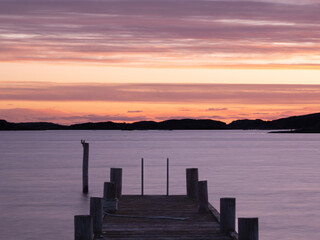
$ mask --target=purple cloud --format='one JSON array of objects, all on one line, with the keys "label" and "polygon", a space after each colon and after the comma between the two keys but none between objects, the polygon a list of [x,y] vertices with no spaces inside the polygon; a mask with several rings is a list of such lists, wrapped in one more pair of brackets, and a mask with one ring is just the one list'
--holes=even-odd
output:
[{"label": "purple cloud", "polygon": [[229,109],[227,108],[210,108],[206,109],[206,111],[224,111]]},{"label": "purple cloud", "polygon": [[267,105],[272,104],[285,104],[289,105],[298,104],[320,104],[320,85],[287,85],[265,84],[128,84],[111,84],[93,83],[71,84],[47,83],[33,83],[24,82],[22,83],[6,83],[0,87],[0,100],[5,101],[59,101],[63,102],[74,101],[80,101],[127,102],[164,103],[193,103],[197,104],[204,103],[210,104],[212,103],[221,105],[222,104],[263,104]]},{"label": "purple cloud", "polygon": [[130,110],[132,111],[127,111],[127,113],[142,113],[144,111],[140,110]]},{"label": "purple cloud", "polygon": [[0,61],[42,61],[65,62],[86,62],[99,63],[112,66],[116,65],[135,66],[188,66],[201,67],[224,66],[265,66],[320,67],[320,54],[318,50],[320,45],[320,3],[314,0],[296,1],[287,0],[277,1],[215,1],[193,0],[180,1],[168,0],[157,1],[151,0],[140,0],[132,1],[126,0],[110,1],[106,0],[80,1],[48,1],[44,0],[24,1],[2,1],[0,3]]}]

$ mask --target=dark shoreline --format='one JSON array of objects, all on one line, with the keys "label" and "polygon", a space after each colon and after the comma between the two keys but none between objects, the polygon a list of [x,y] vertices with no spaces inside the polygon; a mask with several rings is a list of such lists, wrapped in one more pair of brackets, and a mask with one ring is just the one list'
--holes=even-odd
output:
[{"label": "dark shoreline", "polygon": [[270,121],[265,121],[260,119],[250,120],[247,119],[234,121],[229,124],[220,121],[208,119],[172,119],[159,122],[151,121],[142,121],[130,123],[120,123],[108,121],[106,122],[97,122],[95,123],[91,122],[68,125],[64,125],[47,122],[32,122],[16,123],[8,122],[5,120],[0,120],[0,131],[11,131],[60,130],[123,130],[127,131],[138,130],[269,130],[273,133],[320,133],[320,113],[311,114],[278,119]]}]

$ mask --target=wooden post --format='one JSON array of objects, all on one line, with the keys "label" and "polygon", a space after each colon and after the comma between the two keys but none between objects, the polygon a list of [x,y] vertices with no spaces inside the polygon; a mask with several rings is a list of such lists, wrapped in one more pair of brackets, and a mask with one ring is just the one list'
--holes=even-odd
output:
[{"label": "wooden post", "polygon": [[118,200],[116,197],[116,187],[115,183],[111,182],[104,182],[104,186],[103,201],[103,213],[113,213],[117,211],[118,207]]},{"label": "wooden post", "polygon": [[186,169],[186,177],[187,193],[187,197],[192,198],[197,198],[198,190],[198,169],[196,168],[190,168]]},{"label": "wooden post", "polygon": [[81,143],[83,147],[83,169],[82,173],[83,185],[83,193],[88,193],[88,189],[89,185],[88,183],[89,179],[88,174],[88,170],[89,162],[88,164],[89,148],[89,143],[86,143],[85,140],[81,140]]},{"label": "wooden post", "polygon": [[75,216],[74,217],[74,232],[75,240],[92,240],[93,238],[93,234],[92,217],[89,215],[77,215]]},{"label": "wooden post", "polygon": [[234,198],[220,198],[220,228],[221,232],[230,232],[235,231],[235,224],[236,204],[236,199]]},{"label": "wooden post", "polygon": [[91,197],[90,200],[90,214],[92,218],[93,230],[94,236],[100,236],[102,233],[102,227],[103,211],[102,198],[96,197]]},{"label": "wooden post", "polygon": [[208,196],[207,181],[199,181],[198,184],[198,211],[201,212],[199,213],[208,212]]},{"label": "wooden post", "polygon": [[110,182],[113,182],[115,184],[116,194],[116,198],[120,199],[120,198],[122,194],[122,168],[111,168],[110,171]]},{"label": "wooden post", "polygon": [[111,182],[104,182],[104,186],[103,199],[108,200],[114,200],[116,197],[116,191],[115,184]]},{"label": "wooden post", "polygon": [[144,160],[142,157],[141,162],[141,196],[145,195],[144,194]]},{"label": "wooden post", "polygon": [[258,218],[238,218],[238,234],[239,240],[257,240],[259,239],[258,226]]},{"label": "wooden post", "polygon": [[166,191],[167,189],[166,194],[168,197],[169,195],[169,158],[167,158],[167,186]]}]

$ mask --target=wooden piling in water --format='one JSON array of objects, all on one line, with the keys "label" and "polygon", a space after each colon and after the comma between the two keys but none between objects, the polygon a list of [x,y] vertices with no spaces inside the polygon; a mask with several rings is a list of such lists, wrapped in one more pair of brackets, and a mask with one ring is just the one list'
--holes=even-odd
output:
[{"label": "wooden piling in water", "polygon": [[236,204],[236,199],[234,198],[220,198],[220,228],[221,232],[231,232],[235,231],[235,224]]},{"label": "wooden piling in water", "polygon": [[141,158],[141,196],[145,195],[144,194],[144,160],[145,159]]},{"label": "wooden piling in water", "polygon": [[103,215],[103,211],[102,198],[96,197],[91,197],[90,200],[90,214],[92,218],[93,230],[94,236],[98,236],[102,234],[102,227]]},{"label": "wooden piling in water", "polygon": [[85,140],[81,140],[81,143],[83,147],[83,169],[82,173],[83,185],[83,193],[88,193],[89,187],[89,178],[88,174],[89,162],[88,164],[89,156],[89,143],[86,143]]},{"label": "wooden piling in water", "polygon": [[198,184],[198,211],[201,213],[207,212],[209,211],[208,204],[208,194],[207,181],[199,181]]},{"label": "wooden piling in water", "polygon": [[169,158],[167,158],[167,180],[166,191],[166,195],[169,196]]},{"label": "wooden piling in water", "polygon": [[122,194],[122,168],[111,168],[110,171],[110,182],[113,182],[115,184],[116,194],[116,198],[120,199]]},{"label": "wooden piling in water", "polygon": [[187,169],[186,170],[186,178],[187,196],[190,198],[197,198],[198,190],[198,169],[196,168],[189,168]]},{"label": "wooden piling in water", "polygon": [[118,207],[118,200],[116,196],[116,187],[115,183],[111,182],[106,182],[104,183],[103,200],[103,212],[106,213],[113,213],[117,211]]},{"label": "wooden piling in water", "polygon": [[238,218],[238,232],[239,240],[257,240],[259,239],[258,226],[258,218]]},{"label": "wooden piling in water", "polygon": [[92,240],[93,238],[93,232],[92,217],[89,215],[77,215],[75,216],[74,217],[74,239],[77,240]]},{"label": "wooden piling in water", "polygon": [[103,195],[103,199],[108,200],[112,200],[116,198],[116,191],[115,184],[112,182],[104,182],[104,188]]}]

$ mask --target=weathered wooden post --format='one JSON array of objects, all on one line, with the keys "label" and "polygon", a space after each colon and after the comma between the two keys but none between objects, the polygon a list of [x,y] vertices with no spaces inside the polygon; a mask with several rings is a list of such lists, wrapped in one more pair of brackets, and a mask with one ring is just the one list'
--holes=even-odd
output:
[{"label": "weathered wooden post", "polygon": [[239,240],[257,240],[259,239],[258,226],[258,218],[238,218],[238,234]]},{"label": "weathered wooden post", "polygon": [[166,194],[168,197],[169,195],[169,158],[167,158],[167,186],[166,191],[167,189]]},{"label": "weathered wooden post", "polygon": [[108,200],[117,198],[116,197],[116,191],[115,184],[111,182],[104,182],[104,188],[103,199]]},{"label": "weathered wooden post", "polygon": [[145,159],[141,158],[141,196],[145,195],[144,194],[144,160]]},{"label": "weathered wooden post", "polygon": [[192,198],[197,198],[198,190],[198,169],[196,168],[190,168],[186,169],[186,177],[187,193],[187,197]]},{"label": "weathered wooden post", "polygon": [[117,209],[118,200],[116,197],[116,187],[114,183],[112,182],[104,182],[103,202],[103,211],[107,213],[112,213],[116,211]]},{"label": "weathered wooden post", "polygon": [[199,181],[198,184],[198,211],[201,212],[199,213],[208,212],[208,196],[207,181]]},{"label": "weathered wooden post", "polygon": [[231,232],[235,231],[235,224],[236,204],[236,199],[234,198],[220,198],[220,228],[221,232]]},{"label": "weathered wooden post", "polygon": [[111,182],[115,183],[116,194],[116,198],[120,199],[120,198],[122,194],[122,168],[111,168],[110,171],[110,182]]},{"label": "weathered wooden post", "polygon": [[93,230],[94,236],[100,236],[102,233],[102,227],[103,211],[102,198],[96,197],[91,197],[90,200],[90,214],[92,218]]},{"label": "weathered wooden post", "polygon": [[92,240],[93,238],[93,232],[92,217],[89,215],[77,215],[75,216],[74,217],[74,232],[75,240]]},{"label": "weathered wooden post", "polygon": [[83,169],[82,173],[83,185],[83,193],[88,193],[88,189],[89,185],[88,183],[89,179],[88,174],[88,170],[89,162],[88,164],[89,148],[89,143],[86,143],[85,140],[81,140],[81,143],[83,147]]}]

